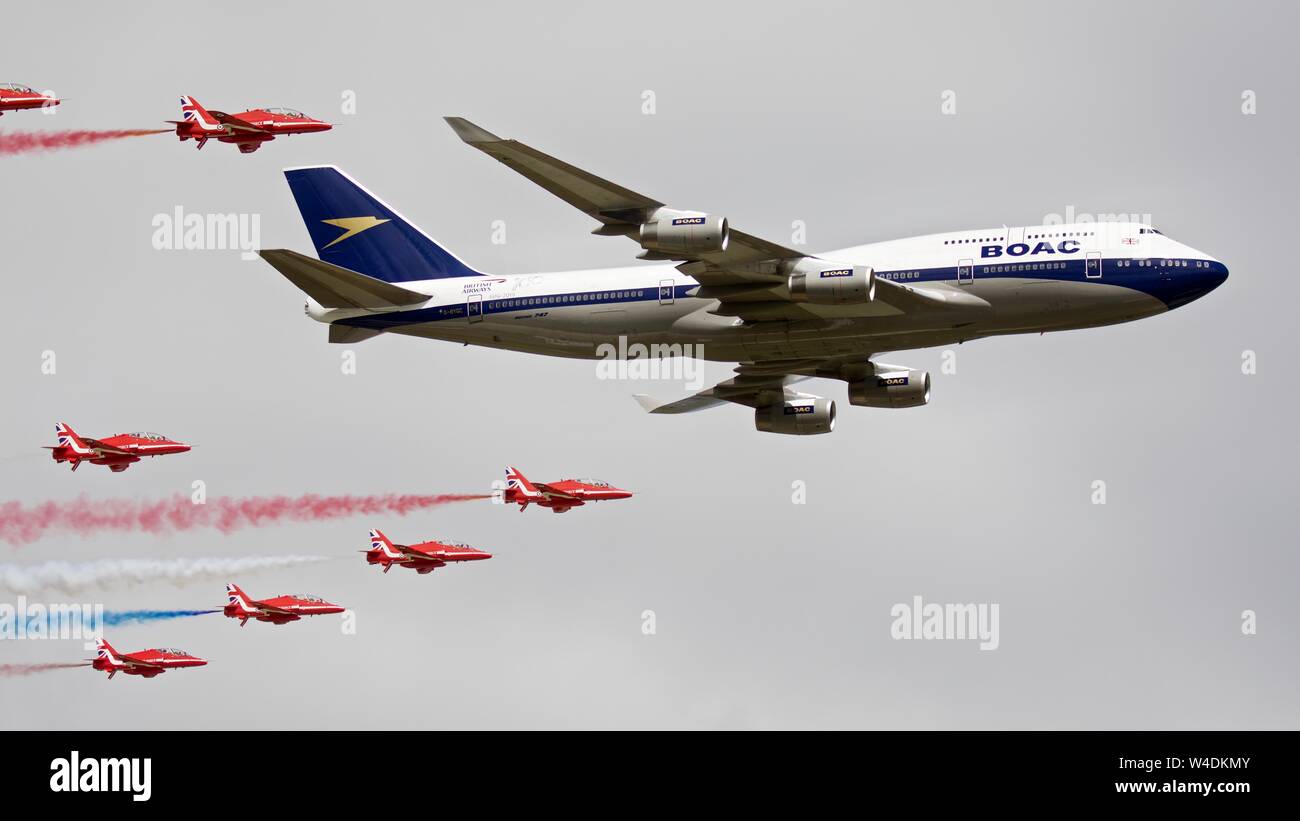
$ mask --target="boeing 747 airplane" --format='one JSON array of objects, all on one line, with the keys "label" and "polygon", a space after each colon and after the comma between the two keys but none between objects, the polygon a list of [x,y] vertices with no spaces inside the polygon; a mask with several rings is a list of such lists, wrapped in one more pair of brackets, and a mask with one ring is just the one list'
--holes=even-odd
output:
[{"label": "boeing 747 airplane", "polygon": [[1222,262],[1136,222],[986,228],[873,243],[814,255],[732,229],[725,217],[675,208],[600,178],[514,140],[500,138],[462,118],[446,118],[458,137],[592,217],[598,224],[592,234],[630,238],[641,248],[637,258],[658,263],[603,270],[495,276],[473,269],[335,166],[289,168],[284,173],[320,259],[285,250],[263,250],[261,256],[310,297],[306,314],[328,325],[330,342],[353,343],[387,332],[548,355],[595,359],[604,351],[640,345],[697,352],[708,360],[738,362],[734,377],[689,397],[665,403],[637,396],[651,413],[673,414],[734,402],[754,409],[757,430],[785,434],[828,434],[836,422],[835,401],[795,390],[794,383],[815,377],[844,381],[851,405],[880,408],[917,407],[930,401],[929,373],[877,360],[890,351],[954,344],[990,336],[1089,328],[1144,318],[1187,304],[1224,283],[1229,271]]}]

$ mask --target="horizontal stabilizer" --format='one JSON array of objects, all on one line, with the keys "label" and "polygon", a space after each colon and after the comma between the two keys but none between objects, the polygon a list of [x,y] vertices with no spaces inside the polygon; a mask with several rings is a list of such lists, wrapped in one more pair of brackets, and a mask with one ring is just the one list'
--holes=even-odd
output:
[{"label": "horizontal stabilizer", "polygon": [[296,286],[325,308],[349,308],[382,309],[411,305],[428,301],[428,296],[288,250],[280,249],[269,249],[258,252],[264,259]]}]

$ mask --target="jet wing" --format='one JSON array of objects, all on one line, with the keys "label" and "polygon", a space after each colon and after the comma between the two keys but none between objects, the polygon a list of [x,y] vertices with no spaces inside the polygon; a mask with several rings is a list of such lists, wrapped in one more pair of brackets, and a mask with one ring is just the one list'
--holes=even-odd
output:
[{"label": "jet wing", "polygon": [[438,562],[443,561],[431,553],[420,550],[410,546],[395,545],[398,551],[406,557],[421,561]]},{"label": "jet wing", "polygon": [[573,500],[578,500],[579,497],[561,490],[547,484],[534,482],[534,487],[549,497],[554,498]]},{"label": "jet wing", "polygon": [[260,611],[269,614],[294,615],[293,611],[267,604],[264,602],[254,601],[250,603]]},{"label": "jet wing", "polygon": [[134,454],[129,451],[107,445],[97,440],[83,438],[84,443],[99,455],[116,455],[129,456]]},{"label": "jet wing", "polygon": [[824,378],[852,382],[868,378],[880,372],[907,370],[902,366],[873,362],[871,356],[851,355],[817,358],[758,361],[742,363],[735,368],[737,376],[692,395],[675,401],[662,402],[644,394],[636,394],[635,398],[647,412],[661,414],[681,414],[718,406],[729,402],[757,408],[788,400],[818,398],[814,395],[793,390],[793,384],[812,378]]},{"label": "jet wing", "polygon": [[[754,321],[804,320],[821,317],[813,308],[790,300],[782,263],[805,258],[810,255],[732,228],[725,250],[691,257],[650,254],[641,258],[679,260],[678,269],[702,284],[691,296],[720,301],[712,313]],[[636,240],[641,225],[649,220],[664,203],[610,182],[519,142],[503,139],[461,117],[446,117],[446,121],[464,142],[496,159],[602,224],[592,232],[601,235],[623,235]],[[910,286],[877,277],[875,301],[861,309],[879,315],[898,315],[922,310],[989,307],[983,300],[960,290],[937,287]]]},{"label": "jet wing", "polygon": [[209,114],[219,122],[232,130],[250,133],[267,133],[265,129],[261,128],[241,119],[220,111],[209,111]]},{"label": "jet wing", "polygon": [[692,412],[718,406],[729,402],[756,408],[791,399],[816,397],[793,390],[790,385],[808,377],[782,373],[760,374],[746,374],[743,365],[737,368],[737,376],[680,400],[668,402],[660,402],[645,394],[638,394],[634,396],[647,412],[662,414],[676,414]]},{"label": "jet wing", "polygon": [[131,655],[120,655],[121,663],[127,666],[149,669],[165,669],[163,665],[158,664],[141,660]]}]

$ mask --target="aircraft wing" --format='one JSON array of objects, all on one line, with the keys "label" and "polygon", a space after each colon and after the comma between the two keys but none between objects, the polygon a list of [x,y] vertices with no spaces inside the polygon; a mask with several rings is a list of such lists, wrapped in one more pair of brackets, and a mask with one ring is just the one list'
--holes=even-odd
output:
[{"label": "aircraft wing", "polygon": [[577,500],[578,497],[549,485],[542,483],[534,482],[533,485],[540,491],[549,497],[562,499]]},{"label": "aircraft wing", "polygon": [[84,443],[99,455],[116,455],[129,456],[134,454],[128,451],[105,444],[97,440],[83,438]]},{"label": "aircraft wing", "polygon": [[[701,287],[690,295],[720,301],[713,313],[755,322],[820,318],[818,314],[804,304],[792,302],[787,286],[789,265],[811,255],[732,228],[724,250],[691,256],[644,252],[639,258],[679,260],[678,270],[700,282]],[[461,117],[446,117],[446,121],[464,142],[496,159],[601,223],[592,233],[605,236],[622,235],[637,240],[641,225],[651,220],[661,208],[676,214],[698,214],[670,209],[661,202],[591,174],[515,140],[505,140]],[[910,286],[876,277],[876,300],[860,309],[887,317],[924,310],[960,308],[988,309],[987,302],[964,291],[942,287]]]},{"label": "aircraft wing", "polygon": [[254,601],[250,603],[262,613],[284,615],[294,615],[293,611],[267,604],[264,602]]},{"label": "aircraft wing", "polygon": [[758,408],[793,399],[809,399],[817,396],[793,390],[793,384],[812,378],[824,378],[852,382],[883,374],[907,370],[905,366],[892,365],[873,361],[870,356],[856,354],[819,358],[773,360],[742,363],[735,368],[736,376],[688,397],[673,401],[663,402],[644,394],[634,395],[638,402],[647,412],[661,414],[681,414],[732,403]]},{"label": "aircraft wing", "polygon": [[220,111],[209,111],[208,113],[222,124],[235,131],[240,131],[250,133],[266,133],[266,130],[241,119]]},{"label": "aircraft wing", "polygon": [[793,390],[790,385],[808,377],[782,373],[760,374],[745,374],[743,365],[737,368],[737,376],[683,399],[667,402],[660,402],[645,394],[638,394],[634,396],[647,412],[662,414],[676,414],[692,412],[718,406],[729,402],[756,408],[791,399],[815,397]]},{"label": "aircraft wing", "polygon": [[127,666],[149,669],[165,669],[163,665],[158,664],[141,660],[133,656],[121,654],[120,659],[122,663]]},{"label": "aircraft wing", "polygon": [[422,561],[439,562],[443,560],[427,552],[422,551],[410,546],[394,545],[404,556],[413,559]]}]

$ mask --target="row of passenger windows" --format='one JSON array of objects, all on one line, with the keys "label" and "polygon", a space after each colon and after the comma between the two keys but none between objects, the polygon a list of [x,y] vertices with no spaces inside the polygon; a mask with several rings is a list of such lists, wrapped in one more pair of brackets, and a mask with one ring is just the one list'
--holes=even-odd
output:
[{"label": "row of passenger windows", "polygon": [[951,245],[976,243],[999,242],[1005,241],[1003,238],[987,237],[985,238],[974,238],[958,240],[950,240],[944,241],[944,245]]},{"label": "row of passenger windows", "polygon": [[1045,263],[1028,263],[1007,265],[989,266],[983,266],[983,274],[994,273],[1049,270],[1061,270],[1066,267],[1066,263],[1062,262],[1049,262]]},{"label": "row of passenger windows", "polygon": [[921,274],[920,271],[903,271],[901,272],[888,272],[880,274],[880,277],[891,280],[896,280],[919,279]]},{"label": "row of passenger windows", "polygon": [[1095,232],[1058,232],[1056,233],[1029,235],[1027,239],[1039,239],[1065,237],[1088,237],[1095,236]]},{"label": "row of passenger windows", "polygon": [[487,303],[488,307],[502,309],[520,308],[570,303],[645,298],[645,290],[600,292],[499,300],[492,300]]},{"label": "row of passenger windows", "polygon": [[1118,260],[1112,261],[1119,267],[1130,267],[1135,264],[1139,267],[1149,267],[1153,266],[1164,267],[1185,267],[1208,268],[1212,265],[1209,261],[1201,260],[1169,259],[1154,260],[1150,259],[1140,259],[1136,260]]}]

